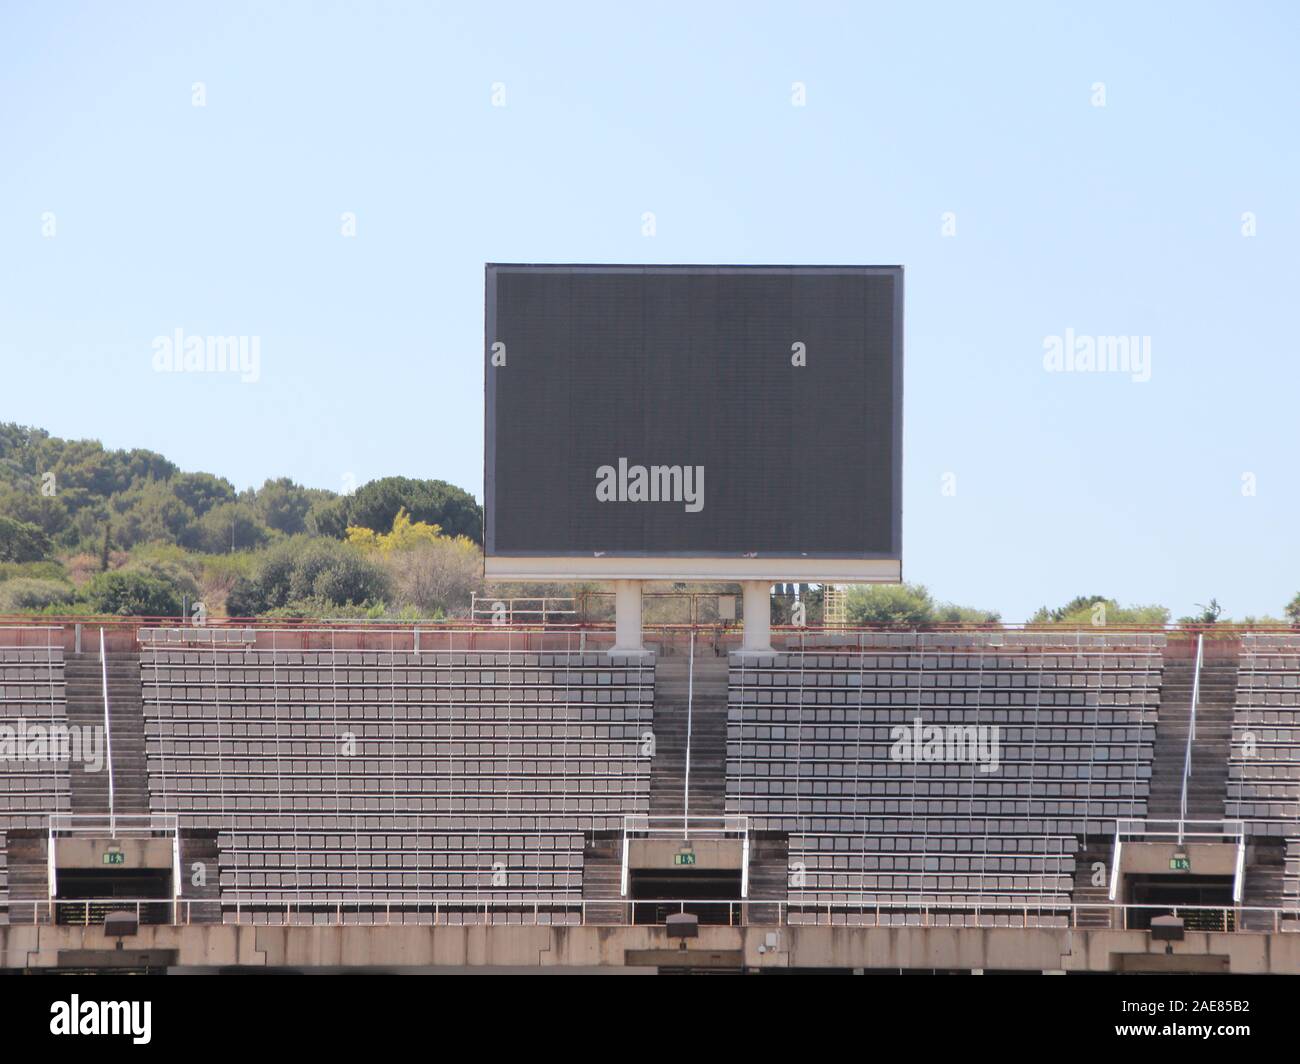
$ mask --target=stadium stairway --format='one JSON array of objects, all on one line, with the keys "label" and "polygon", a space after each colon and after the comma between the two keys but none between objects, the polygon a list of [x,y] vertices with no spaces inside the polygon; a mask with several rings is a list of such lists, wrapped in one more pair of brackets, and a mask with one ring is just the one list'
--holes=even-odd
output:
[{"label": "stadium stairway", "polygon": [[694,677],[690,675],[690,656],[683,652],[672,654],[661,653],[656,656],[653,725],[655,753],[650,776],[649,812],[651,816],[681,816],[684,811],[689,695],[691,706],[689,727],[691,735],[689,816],[721,816],[725,813],[728,676],[728,659],[697,650],[694,659]]},{"label": "stadium stairway", "polygon": [[46,903],[49,897],[49,879],[47,854],[48,836],[45,831],[33,829],[13,829],[8,831],[6,839],[8,882],[8,923],[50,923],[48,909],[37,907],[34,903]]},{"label": "stadium stairway", "polygon": [[[1228,766],[1237,679],[1237,641],[1205,641],[1188,794],[1187,820],[1219,821],[1225,818]],[[1180,815],[1183,772],[1195,671],[1195,644],[1171,639],[1165,650],[1156,733],[1153,770],[1147,813],[1149,820],[1177,820]]]},{"label": "stadium stairway", "polygon": [[583,857],[582,894],[585,905],[585,922],[589,924],[621,924],[626,921],[627,907],[620,894],[622,833],[618,831],[594,831],[585,833]]},{"label": "stadium stairway", "polygon": [[750,834],[749,875],[749,898],[751,902],[747,912],[747,923],[752,924],[777,924],[783,922],[781,907],[777,904],[761,904],[765,902],[785,902],[788,897],[789,869],[789,833],[770,831],[758,831]]},{"label": "stadium stairway", "polygon": [[[188,903],[186,915],[189,923],[222,923],[222,916],[220,902],[220,869],[218,831],[211,829],[181,829],[180,836],[181,897]],[[196,884],[195,878],[202,880]]]},{"label": "stadium stairway", "polygon": [[[1112,913],[1107,907],[1111,905],[1108,888],[1114,844],[1113,836],[1088,836],[1080,839],[1080,848],[1076,856],[1072,897],[1072,902],[1079,907],[1093,906],[1097,908],[1080,908],[1076,914],[1077,926],[1081,928],[1098,929],[1110,928],[1112,921]],[[1098,863],[1103,871],[1098,875]]]},{"label": "stadium stairway", "polygon": [[[119,814],[146,814],[150,812],[145,757],[145,740],[139,657],[133,653],[108,653],[107,658],[107,680],[111,737],[114,811]],[[104,720],[103,693],[103,669],[98,652],[67,655],[65,667],[68,724],[87,728],[103,727]],[[73,762],[70,772],[70,798],[72,814],[102,814],[109,810],[109,773],[105,770],[90,772],[84,764]]]},{"label": "stadium stairway", "polygon": [[[1243,904],[1247,909],[1284,907],[1292,902],[1287,896],[1286,883],[1287,840],[1277,838],[1248,839]],[[1272,930],[1274,923],[1268,914],[1248,912],[1242,915],[1242,927],[1247,930]]]}]

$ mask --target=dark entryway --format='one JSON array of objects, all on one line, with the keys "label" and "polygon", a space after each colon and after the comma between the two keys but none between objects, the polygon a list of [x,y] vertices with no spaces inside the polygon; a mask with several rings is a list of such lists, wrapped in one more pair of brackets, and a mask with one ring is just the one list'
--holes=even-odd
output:
[{"label": "dark entryway", "polygon": [[[741,920],[741,907],[737,900],[741,890],[741,874],[739,870],[704,870],[692,868],[640,869],[630,871],[629,895],[634,901],[633,908],[634,924],[661,924],[671,914],[685,911],[696,915],[701,925],[718,925],[739,924]],[[708,904],[709,899],[719,899],[718,904]]]},{"label": "dark entryway", "polygon": [[1163,915],[1174,915],[1183,919],[1187,931],[1230,931],[1235,929],[1235,913],[1205,906],[1232,907],[1232,877],[1193,875],[1174,876],[1162,875],[1132,876],[1129,885],[1129,899],[1132,904],[1168,907],[1130,910],[1129,928],[1148,929],[1152,918]]},{"label": "dark entryway", "polygon": [[[140,869],[123,870],[105,869],[60,869],[57,874],[57,885],[55,921],[61,924],[98,925],[111,912],[120,910],[139,911],[140,923],[147,924],[171,922],[172,874],[166,870]],[[157,904],[134,905],[125,903],[154,898],[160,899]],[[123,904],[115,904],[113,899],[124,899]]]}]

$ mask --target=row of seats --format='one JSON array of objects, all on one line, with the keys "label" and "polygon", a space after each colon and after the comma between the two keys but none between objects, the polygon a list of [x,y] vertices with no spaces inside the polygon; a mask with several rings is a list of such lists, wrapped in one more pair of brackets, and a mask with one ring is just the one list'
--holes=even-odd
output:
[{"label": "row of seats", "polygon": [[608,655],[579,652],[404,653],[214,647],[147,648],[141,656],[149,775],[155,810],[180,814],[182,827],[217,829],[223,906],[266,910],[384,894],[409,905],[433,895],[490,895],[505,906],[581,900],[583,833],[621,828],[624,815],[647,813],[650,761],[643,741],[653,715],[653,660],[611,665]]},{"label": "row of seats", "polygon": [[[19,755],[19,739],[34,737],[26,730],[38,725],[44,728],[67,725],[64,655],[61,644],[55,645],[56,632],[41,633],[35,629],[19,633],[26,638],[45,636],[45,645],[0,646],[0,728],[7,729],[0,734],[16,744],[0,760],[0,923],[7,920],[9,882],[6,839],[8,830],[46,827],[48,813],[70,811],[70,782],[68,761],[31,760]],[[13,632],[0,632],[0,636],[13,637]]]},{"label": "row of seats", "polygon": [[[1060,906],[1069,902],[1078,836],[1113,831],[1115,818],[1142,817],[1150,784],[1162,665],[1163,638],[1071,634],[1069,647],[1037,633],[864,633],[853,650],[809,648],[731,662],[728,737],[728,811],[749,815],[754,829],[790,832],[792,904],[876,905],[929,900],[951,908],[972,905]],[[953,728],[953,732],[916,731],[918,718],[924,728]]]},{"label": "row of seats", "polygon": [[335,705],[387,706],[484,705],[516,704],[522,706],[551,706],[559,702],[584,702],[589,705],[639,701],[643,694],[640,688],[588,688],[572,687],[520,688],[504,684],[494,687],[489,679],[476,686],[403,688],[374,686],[350,687],[345,679],[334,684],[311,687],[286,683],[283,687],[267,687],[259,684],[228,688],[221,684],[180,683],[156,684],[145,690],[156,701],[209,706],[220,702],[235,709],[245,705],[316,705],[323,711]]},{"label": "row of seats", "polygon": [[[0,646],[0,729],[0,743],[9,743],[0,762],[0,830],[19,828],[44,828],[48,812],[67,812],[70,807],[69,761],[51,758],[48,746],[41,747],[53,730],[67,727],[64,655],[61,643],[55,645],[52,632],[45,646]],[[4,902],[4,888],[0,885],[0,907]]]},{"label": "row of seats", "polygon": [[1241,639],[1226,802],[1227,816],[1245,821],[1251,833],[1282,837],[1287,840],[1288,854],[1282,885],[1289,904],[1300,902],[1300,812],[1300,634],[1246,633]]}]

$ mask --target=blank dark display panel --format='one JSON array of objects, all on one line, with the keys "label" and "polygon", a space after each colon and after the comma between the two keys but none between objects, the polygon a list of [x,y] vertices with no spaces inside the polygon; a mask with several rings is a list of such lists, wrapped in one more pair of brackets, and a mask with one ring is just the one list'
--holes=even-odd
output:
[{"label": "blank dark display panel", "polygon": [[900,547],[902,340],[902,269],[897,267],[488,266],[486,319],[486,545],[489,556],[633,556],[898,558]]}]

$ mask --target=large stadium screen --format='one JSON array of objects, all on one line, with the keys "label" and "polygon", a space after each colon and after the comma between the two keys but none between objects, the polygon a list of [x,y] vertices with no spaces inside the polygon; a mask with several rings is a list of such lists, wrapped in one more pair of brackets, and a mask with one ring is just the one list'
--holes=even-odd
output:
[{"label": "large stadium screen", "polygon": [[901,527],[902,268],[898,267],[565,266],[488,264],[486,300],[486,549],[488,574],[499,577],[728,578],[884,580],[899,579]]}]

